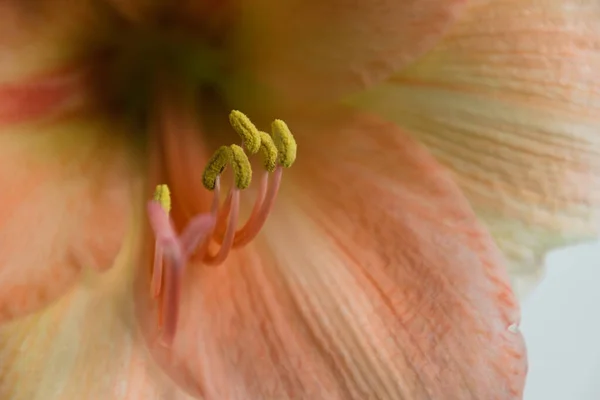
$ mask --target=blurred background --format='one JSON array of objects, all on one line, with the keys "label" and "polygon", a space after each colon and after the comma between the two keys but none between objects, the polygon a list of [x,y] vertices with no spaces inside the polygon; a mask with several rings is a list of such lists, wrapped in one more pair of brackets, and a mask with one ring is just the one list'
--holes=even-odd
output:
[{"label": "blurred background", "polygon": [[527,342],[529,357],[529,373],[525,393],[525,400],[600,400],[600,289],[600,242],[563,249],[551,253],[546,262],[547,268],[545,276],[540,285],[522,300],[523,314],[521,328]]}]

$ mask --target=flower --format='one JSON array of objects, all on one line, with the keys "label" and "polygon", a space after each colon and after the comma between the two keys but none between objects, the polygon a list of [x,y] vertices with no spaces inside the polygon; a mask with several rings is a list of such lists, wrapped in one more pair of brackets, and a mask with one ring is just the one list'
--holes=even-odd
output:
[{"label": "flower", "polygon": [[[597,140],[592,133],[597,124],[594,67],[600,60],[590,50],[598,46],[598,5],[591,0],[462,1],[427,0],[366,2],[180,1],[174,6],[158,1],[68,2],[53,0],[33,4],[14,0],[0,4],[0,51],[10,62],[0,63],[0,153],[5,164],[0,180],[6,188],[0,222],[0,399],[275,398],[411,398],[521,399],[526,370],[525,348],[518,330],[519,308],[509,284],[502,256],[476,218],[464,192],[517,270],[533,272],[547,248],[594,233],[591,221],[598,209]],[[173,261],[173,242],[183,243],[190,221],[199,221],[196,233],[208,232],[217,221],[210,219],[212,194],[203,188],[202,174],[214,149],[239,141],[225,123],[231,109],[243,109],[262,130],[265,121],[283,118],[297,139],[299,159],[283,174],[277,200],[260,234],[244,247],[233,249],[222,264],[213,268],[195,260],[187,264],[181,282],[176,330],[164,346],[158,343],[158,306],[152,288],[156,241]],[[147,202],[158,184],[166,184],[172,194],[169,214]],[[258,178],[251,188],[238,193],[242,211],[253,206]],[[423,140],[446,166],[441,166],[411,135]],[[538,162],[526,171],[525,156]],[[522,143],[508,128],[523,134]],[[485,165],[492,177],[475,167]],[[561,62],[566,53],[575,62]]]}]

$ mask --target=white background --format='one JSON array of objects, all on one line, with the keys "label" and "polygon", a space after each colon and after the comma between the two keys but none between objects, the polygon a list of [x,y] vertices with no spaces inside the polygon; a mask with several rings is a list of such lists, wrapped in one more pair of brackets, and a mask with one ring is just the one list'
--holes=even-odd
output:
[{"label": "white background", "polygon": [[546,261],[547,268],[546,275],[540,284],[522,303],[523,316],[521,326],[528,347],[529,371],[525,392],[525,400],[600,400],[600,242],[561,250],[550,254]]}]

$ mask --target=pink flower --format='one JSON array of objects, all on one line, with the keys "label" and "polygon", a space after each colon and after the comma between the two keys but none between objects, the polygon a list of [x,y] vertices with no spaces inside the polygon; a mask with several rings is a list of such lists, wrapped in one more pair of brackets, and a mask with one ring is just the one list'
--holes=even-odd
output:
[{"label": "pink flower", "polygon": [[[52,0],[33,2],[8,0],[0,4],[0,149],[3,192],[0,220],[0,399],[53,399],[521,399],[527,367],[517,300],[511,289],[506,265],[518,286],[537,275],[546,250],[596,235],[600,199],[599,92],[600,4],[595,0],[532,0],[286,1],[80,1]],[[222,169],[208,161],[217,148],[241,141],[227,121],[234,108],[248,114],[259,129],[269,131],[271,121],[283,118],[298,143],[296,163],[282,162],[286,148],[276,141],[280,166],[268,174],[246,139],[236,156],[238,178],[249,179],[249,156],[254,180],[248,189],[242,183],[218,209],[210,206],[216,195],[202,184],[207,164],[214,180]],[[228,236],[227,221],[243,225],[260,193],[275,201],[265,222],[250,218],[254,232]],[[169,213],[150,199],[158,184],[168,184],[171,201]],[[230,185],[227,167],[218,199],[223,200]],[[222,263],[213,250],[224,249]]]}]

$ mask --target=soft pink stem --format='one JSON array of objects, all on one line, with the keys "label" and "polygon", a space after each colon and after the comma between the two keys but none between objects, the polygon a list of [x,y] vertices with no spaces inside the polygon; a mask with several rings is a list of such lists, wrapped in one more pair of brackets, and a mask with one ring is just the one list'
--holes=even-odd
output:
[{"label": "soft pink stem", "polygon": [[239,190],[235,188],[231,190],[229,197],[231,197],[231,204],[228,222],[223,242],[218,252],[214,255],[207,253],[204,259],[204,263],[207,265],[219,265],[225,260],[231,249],[233,242],[239,214]]},{"label": "soft pink stem", "polygon": [[151,286],[151,290],[152,294],[155,298],[159,296],[161,290],[163,270],[163,254],[162,247],[159,241],[155,241],[155,247],[154,260],[152,280]]},{"label": "soft pink stem", "polygon": [[245,245],[252,241],[260,231],[264,225],[268,216],[272,209],[278,193],[282,177],[283,170],[281,166],[278,166],[274,172],[273,177],[265,197],[258,211],[254,211],[246,225],[237,233],[232,247],[237,248]]},{"label": "soft pink stem", "polygon": [[162,311],[164,319],[163,329],[161,333],[161,343],[166,346],[170,346],[172,344],[176,331],[179,313],[179,307],[181,288],[181,284],[185,262],[183,261],[180,246],[172,247],[168,255],[166,253],[167,263],[167,267],[165,271],[165,291],[162,300]]}]

